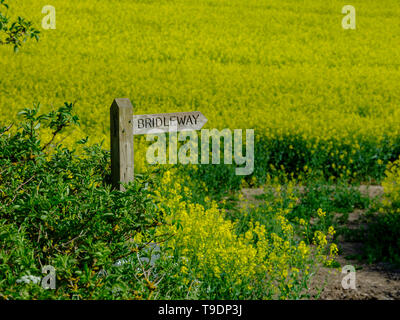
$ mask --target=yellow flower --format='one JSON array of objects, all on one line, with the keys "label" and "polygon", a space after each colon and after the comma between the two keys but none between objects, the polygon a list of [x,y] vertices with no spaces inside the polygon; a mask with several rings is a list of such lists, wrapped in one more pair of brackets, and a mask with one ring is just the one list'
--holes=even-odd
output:
[{"label": "yellow flower", "polygon": [[338,249],[336,244],[332,243],[330,246],[330,255],[332,256],[336,256],[338,253]]},{"label": "yellow flower", "polygon": [[328,229],[328,234],[332,236],[336,233],[336,232],[333,226],[330,226]]},{"label": "yellow flower", "polygon": [[322,218],[323,217],[325,217],[326,213],[327,212],[324,212],[320,207],[317,212],[318,216]]}]

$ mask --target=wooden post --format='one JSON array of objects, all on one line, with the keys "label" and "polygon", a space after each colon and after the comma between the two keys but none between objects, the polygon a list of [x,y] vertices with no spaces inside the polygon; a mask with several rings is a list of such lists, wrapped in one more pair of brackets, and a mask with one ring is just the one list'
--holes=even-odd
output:
[{"label": "wooden post", "polygon": [[121,184],[122,183],[134,182],[134,159],[133,122],[133,107],[129,99],[125,98],[119,98],[114,100],[111,106],[110,111],[111,161],[112,187],[123,191],[125,190]]}]

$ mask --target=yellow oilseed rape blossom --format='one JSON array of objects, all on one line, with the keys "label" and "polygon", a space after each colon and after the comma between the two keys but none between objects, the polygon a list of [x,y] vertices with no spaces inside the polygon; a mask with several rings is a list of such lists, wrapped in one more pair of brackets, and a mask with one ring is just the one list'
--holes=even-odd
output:
[{"label": "yellow oilseed rape blossom", "polygon": [[317,212],[318,216],[321,218],[326,216],[326,212],[324,212],[320,207]]},{"label": "yellow oilseed rape blossom", "polygon": [[[56,105],[77,100],[75,107],[83,126],[68,132],[63,143],[69,145],[88,135],[92,142],[104,142],[104,147],[109,149],[109,106],[117,96],[129,97],[134,103],[135,114],[187,111],[192,107],[202,112],[208,119],[206,126],[218,128],[255,128],[260,140],[286,142],[286,148],[291,155],[309,155],[313,158],[326,155],[332,157],[332,167],[338,177],[337,167],[351,164],[351,170],[363,170],[353,165],[368,141],[368,148],[396,150],[400,116],[397,82],[400,76],[389,67],[397,64],[397,48],[394,40],[398,33],[385,9],[398,15],[399,9],[396,0],[388,0],[383,7],[365,3],[364,12],[368,11],[362,37],[355,37],[351,42],[343,41],[343,35],[334,31],[334,25],[314,24],[320,20],[321,4],[311,0],[305,0],[301,5],[285,0],[283,5],[258,6],[255,0],[245,1],[231,0],[231,8],[241,8],[233,13],[218,4],[215,8],[206,1],[170,1],[164,4],[162,13],[157,3],[146,3],[146,11],[141,1],[127,1],[116,4],[111,1],[96,2],[85,0],[75,3],[68,1],[55,0],[51,3],[61,15],[57,15],[57,30],[42,32],[40,43],[28,43],[17,56],[8,47],[0,46],[0,70],[7,70],[7,76],[2,77],[2,89],[5,93],[0,95],[0,119],[11,123],[17,116],[10,109],[40,101],[46,112]],[[25,1],[15,0],[11,10],[29,18],[39,28],[43,18],[40,8],[44,5],[38,0]],[[146,169],[146,157],[142,147],[144,138],[135,137],[135,169],[139,172]],[[365,46],[367,41],[375,55],[357,55]],[[198,13],[196,23],[188,23],[188,13],[194,10]],[[271,23],[277,13],[279,22],[294,18],[297,23]],[[312,166],[311,162],[299,164],[299,171],[306,171]],[[285,170],[287,164],[275,163],[270,168]],[[43,131],[42,141],[50,141],[52,133]],[[347,72],[356,62],[360,73]],[[234,21],[242,21],[244,28],[238,28]],[[383,159],[380,154],[377,166],[383,165]],[[319,35],[325,31],[329,41]],[[340,6],[340,1],[334,0],[335,5]]]},{"label": "yellow oilseed rape blossom", "polygon": [[392,204],[400,203],[400,159],[393,162],[394,163],[389,163],[385,171],[386,176],[382,183],[386,197],[383,199],[383,203],[388,206]]},{"label": "yellow oilseed rape blossom", "polygon": [[[281,297],[288,297],[287,287],[294,288],[295,279],[306,276],[307,267],[326,260],[322,253],[325,249],[329,250],[327,236],[320,231],[315,233],[314,241],[317,246],[315,250],[303,241],[297,242],[295,238],[294,228],[285,216],[285,210],[277,210],[274,215],[274,221],[278,227],[276,232],[267,232],[266,226],[257,222],[249,222],[248,229],[245,233],[237,235],[235,231],[235,223],[225,218],[223,213],[215,202],[209,202],[210,206],[208,209],[202,205],[183,200],[177,194],[184,194],[184,188],[170,188],[164,182],[173,180],[175,184],[181,182],[178,172],[171,170],[165,173],[157,194],[157,201],[167,204],[175,210],[163,212],[166,223],[158,227],[157,233],[174,235],[162,245],[173,248],[175,256],[185,257],[186,261],[181,270],[181,274],[188,277],[194,273],[199,281],[210,281],[210,277],[217,281],[223,281],[227,276],[232,286],[239,286],[246,282],[246,288],[255,279],[262,282],[265,277],[271,281],[276,281],[277,287],[272,289],[272,282],[268,282],[270,293],[277,290],[281,293]],[[304,268],[304,272],[299,271]]]}]

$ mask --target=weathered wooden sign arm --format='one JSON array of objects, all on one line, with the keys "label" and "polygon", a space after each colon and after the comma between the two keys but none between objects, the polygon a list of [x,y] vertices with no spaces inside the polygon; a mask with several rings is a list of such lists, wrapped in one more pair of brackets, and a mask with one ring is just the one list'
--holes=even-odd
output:
[{"label": "weathered wooden sign arm", "polygon": [[207,121],[207,119],[201,112],[197,111],[190,112],[181,112],[173,113],[155,114],[133,115],[133,135],[147,134],[150,130],[156,129],[160,132],[170,132],[170,124],[174,124],[177,131],[189,131],[200,130],[204,125]]}]

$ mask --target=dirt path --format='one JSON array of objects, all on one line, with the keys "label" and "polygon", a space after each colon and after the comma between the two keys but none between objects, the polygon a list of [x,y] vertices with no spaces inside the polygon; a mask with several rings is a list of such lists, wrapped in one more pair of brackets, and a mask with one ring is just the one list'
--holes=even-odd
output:
[{"label": "dirt path", "polygon": [[371,300],[369,299],[389,300],[400,299],[400,269],[391,269],[389,265],[381,263],[369,265],[356,260],[349,260],[344,257],[355,254],[360,252],[362,245],[361,243],[349,243],[343,242],[338,245],[342,247],[342,253],[338,256],[337,260],[341,266],[351,265],[356,268],[355,279],[356,289],[344,289],[342,286],[342,279],[346,276],[335,269],[322,268],[312,281],[311,286],[319,285],[327,278],[327,282],[319,298],[326,300],[338,299],[355,300]]},{"label": "dirt path", "polygon": [[[319,299],[330,300],[336,299],[359,300],[379,299],[380,300],[400,300],[400,269],[393,269],[390,265],[382,263],[369,264],[356,260],[346,259],[346,257],[353,256],[362,253],[362,243],[339,241],[338,245],[341,249],[340,255],[336,258],[341,267],[348,265],[354,266],[356,270],[356,289],[344,289],[342,286],[342,280],[345,275],[334,269],[322,268],[314,277],[310,286],[310,292],[315,293],[314,287],[319,287],[325,280],[326,283]],[[256,206],[262,203],[263,201],[255,198],[264,192],[262,188],[256,189],[241,189],[247,204],[252,204]],[[360,186],[360,192],[373,198],[382,196],[383,190],[381,186]],[[360,210],[356,210],[349,214],[348,225],[349,228],[357,228],[362,222],[360,218],[362,213]]]}]

